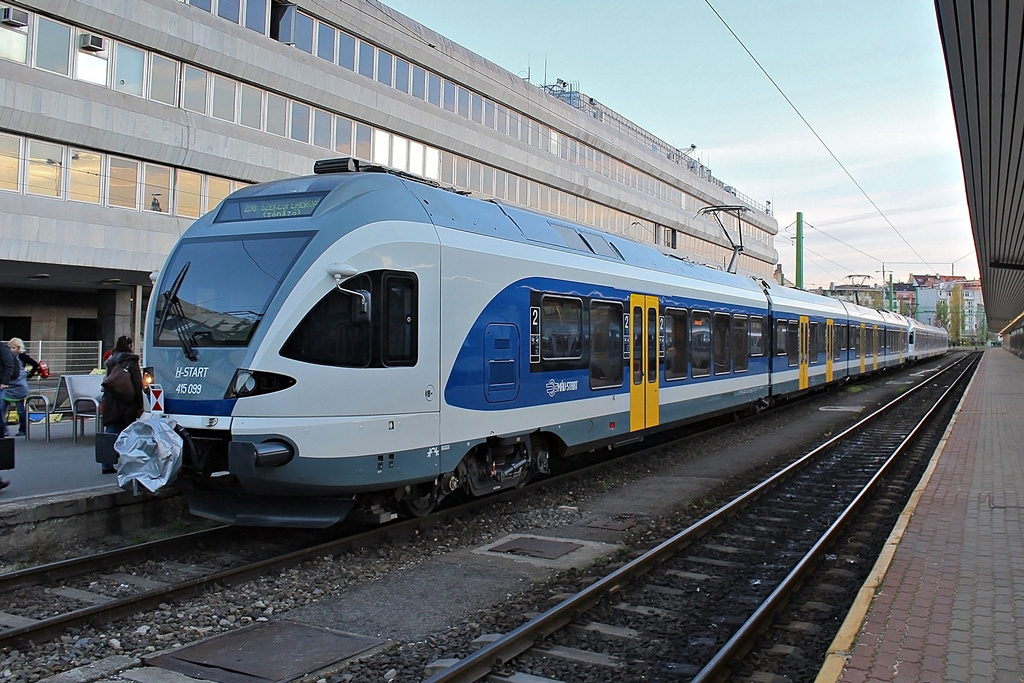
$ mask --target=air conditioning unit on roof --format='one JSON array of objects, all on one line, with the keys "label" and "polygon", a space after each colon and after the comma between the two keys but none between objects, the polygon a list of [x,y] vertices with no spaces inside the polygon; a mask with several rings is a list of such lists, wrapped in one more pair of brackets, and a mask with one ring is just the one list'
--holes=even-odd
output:
[{"label": "air conditioning unit on roof", "polygon": [[80,36],[80,49],[93,52],[98,52],[105,49],[105,40],[102,36],[94,35],[96,34],[85,33]]},{"label": "air conditioning unit on roof", "polygon": [[27,26],[29,18],[28,12],[24,10],[12,7],[3,7],[0,11],[0,23],[10,26],[17,27],[23,27]]}]

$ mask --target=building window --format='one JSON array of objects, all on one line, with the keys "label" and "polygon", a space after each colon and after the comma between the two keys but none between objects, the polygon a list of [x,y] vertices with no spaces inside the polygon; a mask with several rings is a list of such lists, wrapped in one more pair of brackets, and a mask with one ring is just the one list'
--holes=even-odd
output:
[{"label": "building window", "polygon": [[338,39],[338,51],[337,62],[339,66],[351,71],[355,71],[355,58],[356,40],[350,35],[343,32],[339,32]]},{"label": "building window", "polygon": [[378,82],[390,87],[392,84],[392,55],[383,50],[377,50],[377,64],[376,77]]},{"label": "building window", "polygon": [[236,100],[236,82],[218,75],[213,75],[212,100],[212,106],[211,110],[212,116],[226,121],[235,122]]},{"label": "building window", "polygon": [[58,197],[62,196],[63,178],[63,146],[36,140],[29,140],[28,149],[28,175],[26,187],[26,191],[31,194],[45,196]]},{"label": "building window", "polygon": [[262,102],[263,92],[259,89],[241,83],[240,92],[239,123],[245,126],[255,129],[261,129],[262,125],[262,115],[263,107]]},{"label": "building window", "polygon": [[217,15],[237,25],[240,20],[240,0],[218,0],[217,7]]},{"label": "building window", "polygon": [[[77,32],[78,48],[75,54],[75,79],[107,87],[108,71],[108,58],[107,39],[83,32]],[[102,45],[104,49],[95,49]]]},{"label": "building window", "polygon": [[143,51],[118,42],[115,49],[114,89],[141,97],[143,95],[144,73],[146,55]]},{"label": "building window", "polygon": [[337,116],[335,119],[335,150],[343,155],[347,156],[352,155],[352,136],[353,122],[345,117]]},{"label": "building window", "polygon": [[145,163],[145,184],[143,193],[145,204],[143,208],[150,211],[164,213],[170,213],[170,186],[171,172],[169,168]]},{"label": "building window", "polygon": [[0,133],[0,189],[17,192],[19,188],[20,153],[21,138]]},{"label": "building window", "polygon": [[271,93],[267,93],[266,131],[270,133],[284,137],[288,135],[287,123],[288,103],[286,99],[277,95]]},{"label": "building window", "polygon": [[176,173],[175,187],[176,191],[176,211],[177,215],[190,218],[198,218],[202,213],[202,175],[192,172],[179,169]]},{"label": "building window", "polygon": [[149,99],[176,107],[177,62],[154,54],[151,58]]},{"label": "building window", "polygon": [[295,12],[294,27],[294,46],[306,53],[313,54],[313,40],[314,22],[313,18],[301,12]]},{"label": "building window", "polygon": [[28,30],[28,26],[16,27],[4,25],[0,25],[0,58],[16,62],[21,64],[25,64],[27,60]]},{"label": "building window", "polygon": [[71,28],[67,26],[42,17],[38,17],[36,31],[35,67],[63,75],[69,75]]},{"label": "building window", "polygon": [[358,73],[369,78],[373,78],[374,72],[374,54],[375,50],[373,45],[362,41],[359,42],[358,67]]},{"label": "building window", "polygon": [[396,57],[395,62],[394,88],[402,92],[408,92],[409,88],[409,63]]},{"label": "building window", "polygon": [[267,4],[267,0],[246,0],[245,7],[245,27],[262,34],[266,34]]},{"label": "building window", "polygon": [[358,122],[355,127],[355,156],[360,159],[371,160],[373,129],[369,126]]},{"label": "building window", "polygon": [[317,146],[327,149],[331,149],[331,141],[333,117],[330,113],[319,109],[313,109],[313,130],[312,143]]},{"label": "building window", "polygon": [[101,200],[102,155],[81,150],[72,149],[70,158],[68,198],[72,200],[98,204]]},{"label": "building window", "polygon": [[131,160],[111,157],[109,161],[108,205],[113,206],[132,209],[138,209],[138,186],[139,164]]},{"label": "building window", "polygon": [[335,53],[337,41],[335,29],[329,25],[321,22],[317,26],[317,41],[316,52],[317,56],[329,62],[335,62]]},{"label": "building window", "polygon": [[291,104],[291,120],[290,135],[291,139],[301,142],[309,143],[310,117],[310,107],[294,100]]},{"label": "building window", "polygon": [[222,200],[232,192],[232,184],[230,180],[222,178],[209,177],[207,181],[208,195],[207,211],[214,209]]},{"label": "building window", "polygon": [[207,88],[208,74],[204,71],[187,64],[184,66],[183,89],[183,108],[202,114],[206,114],[207,108]]}]

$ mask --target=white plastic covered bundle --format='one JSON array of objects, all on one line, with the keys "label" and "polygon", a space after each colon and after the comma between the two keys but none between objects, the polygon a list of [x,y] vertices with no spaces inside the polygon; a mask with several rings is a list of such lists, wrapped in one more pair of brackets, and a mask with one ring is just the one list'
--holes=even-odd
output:
[{"label": "white plastic covered bundle", "polygon": [[173,481],[181,468],[182,458],[182,439],[174,430],[175,423],[167,418],[140,419],[132,423],[121,432],[114,444],[114,448],[119,455],[117,467],[117,477],[119,486],[124,487],[128,481],[136,481],[150,491],[155,493]]}]

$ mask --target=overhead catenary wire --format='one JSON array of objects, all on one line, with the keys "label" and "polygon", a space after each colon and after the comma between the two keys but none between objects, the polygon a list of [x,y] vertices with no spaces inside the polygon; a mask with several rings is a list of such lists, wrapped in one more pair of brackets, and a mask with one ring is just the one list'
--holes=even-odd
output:
[{"label": "overhead catenary wire", "polygon": [[713,5],[710,0],[705,0],[706,4],[778,92],[846,175],[886,223],[912,252],[931,270],[936,270],[913,246],[896,227],[851,173],[792,101],[762,65]]}]

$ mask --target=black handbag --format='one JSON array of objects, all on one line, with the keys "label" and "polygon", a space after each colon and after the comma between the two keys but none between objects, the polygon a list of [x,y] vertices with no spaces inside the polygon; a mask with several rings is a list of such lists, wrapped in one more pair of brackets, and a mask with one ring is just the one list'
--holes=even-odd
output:
[{"label": "black handbag", "polygon": [[104,392],[112,396],[118,401],[122,403],[132,403],[135,397],[135,390],[130,373],[124,363],[120,363],[110,369],[107,375],[101,384]]},{"label": "black handbag", "polygon": [[15,440],[12,436],[0,439],[0,470],[11,470],[15,468]]}]

